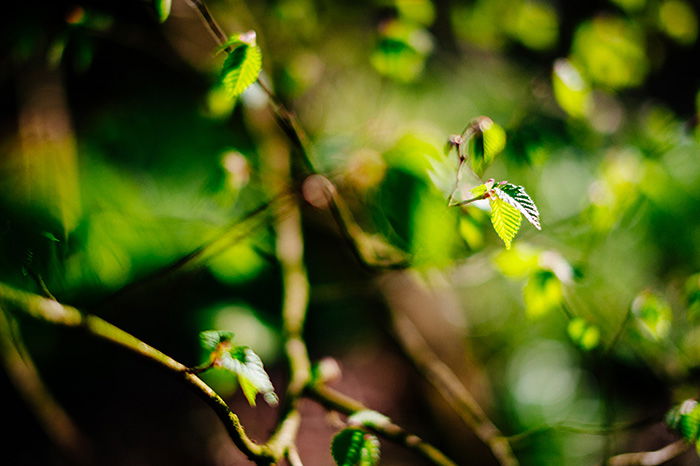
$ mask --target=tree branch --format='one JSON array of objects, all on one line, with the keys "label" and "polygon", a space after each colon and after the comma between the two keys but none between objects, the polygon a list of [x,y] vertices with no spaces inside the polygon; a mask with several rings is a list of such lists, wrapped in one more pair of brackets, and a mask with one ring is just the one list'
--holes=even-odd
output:
[{"label": "tree branch", "polygon": [[211,388],[184,365],[121,329],[96,316],[82,313],[74,307],[60,304],[56,301],[12,288],[0,283],[0,305],[9,311],[23,313],[37,319],[64,326],[79,328],[96,337],[114,343],[156,363],[181,379],[188,385],[212,408],[223,424],[236,446],[250,459],[258,464],[270,464],[274,459],[266,445],[259,445],[248,437],[237,415],[233,413],[223,399]]},{"label": "tree branch", "polygon": [[[372,431],[378,435],[415,451],[421,456],[435,465],[444,466],[457,466],[454,462],[439,450],[419,437],[406,431],[396,424],[390,422],[383,425],[368,427]],[[306,391],[306,395],[328,409],[347,415],[351,415],[357,412],[370,409],[360,402],[337,391],[323,384],[319,383],[308,387]]]},{"label": "tree branch", "polygon": [[641,452],[627,453],[614,456],[608,459],[606,464],[610,466],[654,466],[662,464],[684,453],[690,449],[691,444],[682,439],[665,446],[658,450]]}]

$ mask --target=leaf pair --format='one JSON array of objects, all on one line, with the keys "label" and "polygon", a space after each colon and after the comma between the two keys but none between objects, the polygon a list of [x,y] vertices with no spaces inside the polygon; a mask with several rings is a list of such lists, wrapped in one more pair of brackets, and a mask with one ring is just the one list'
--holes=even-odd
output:
[{"label": "leaf pair", "polygon": [[251,406],[256,406],[256,397],[259,392],[270,406],[278,404],[278,399],[268,375],[265,370],[261,359],[253,350],[245,346],[234,346],[232,342],[234,333],[226,331],[205,331],[200,333],[200,343],[205,350],[210,352],[209,366],[223,368],[235,374],[245,397]]},{"label": "leaf pair", "polygon": [[462,205],[480,199],[488,198],[491,206],[491,220],[495,231],[505,243],[506,249],[510,249],[511,243],[521,226],[521,215],[525,217],[536,229],[541,230],[539,219],[539,212],[534,202],[523,187],[503,181],[494,186],[494,181],[491,179],[486,183],[470,190],[475,197],[467,201],[460,203]]}]

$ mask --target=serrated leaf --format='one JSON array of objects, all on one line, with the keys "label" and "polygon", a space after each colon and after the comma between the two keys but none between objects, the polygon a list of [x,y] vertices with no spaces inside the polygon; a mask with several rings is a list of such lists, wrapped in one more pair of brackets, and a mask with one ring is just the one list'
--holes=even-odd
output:
[{"label": "serrated leaf", "polygon": [[264,367],[262,361],[254,351],[248,347],[238,346],[222,356],[220,360],[220,366],[236,374],[240,385],[244,395],[251,405],[255,406],[255,398],[260,392],[267,403],[274,406],[278,403],[278,398],[274,392],[274,388]]},{"label": "serrated leaf", "polygon": [[351,425],[372,427],[385,426],[391,422],[388,417],[374,410],[360,410],[349,416],[347,422]]},{"label": "serrated leaf", "polygon": [[259,46],[241,43],[232,50],[226,59],[224,63],[221,75],[222,82],[225,88],[231,97],[235,98],[239,96],[252,84],[258,79],[262,64],[262,54]]},{"label": "serrated leaf", "polygon": [[223,331],[211,330],[209,331],[204,331],[199,334],[201,347],[206,350],[211,352],[216,350],[220,343],[230,343],[235,335],[229,331]]},{"label": "serrated leaf", "polygon": [[510,249],[512,240],[516,235],[520,227],[521,221],[520,211],[499,197],[490,198],[491,212],[491,219],[494,229],[498,235],[504,242],[506,249]]},{"label": "serrated leaf", "polygon": [[520,211],[531,224],[539,230],[541,230],[539,219],[540,214],[533,200],[526,192],[524,187],[508,183],[496,187],[494,190],[499,197],[500,198]]},{"label": "serrated leaf", "polygon": [[346,428],[334,436],[331,447],[331,452],[335,461],[338,466],[374,466],[379,463],[380,453],[380,445],[378,439],[373,435],[363,430],[355,428]]},{"label": "serrated leaf", "polygon": [[169,16],[171,9],[171,0],[154,0],[154,6],[160,23],[165,22]]}]

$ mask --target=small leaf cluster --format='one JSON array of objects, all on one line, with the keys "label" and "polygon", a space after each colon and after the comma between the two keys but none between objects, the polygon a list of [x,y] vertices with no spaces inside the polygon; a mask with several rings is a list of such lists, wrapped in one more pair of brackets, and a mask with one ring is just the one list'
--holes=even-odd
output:
[{"label": "small leaf cluster", "polygon": [[278,399],[272,384],[260,358],[253,350],[246,346],[233,346],[234,333],[227,331],[209,330],[200,333],[200,342],[202,347],[209,352],[209,359],[207,367],[223,368],[235,374],[245,397],[251,406],[256,406],[256,396],[260,393],[268,404],[272,406],[277,405]]},{"label": "small leaf cluster", "polygon": [[471,189],[472,198],[464,201],[452,202],[456,191],[462,189],[459,185],[462,178],[462,169],[466,167],[471,173],[473,178],[479,179],[498,154],[504,149],[506,141],[506,134],[502,127],[493,122],[490,118],[481,116],[475,119],[467,126],[461,135],[455,135],[450,138],[448,144],[448,150],[455,146],[459,160],[459,165],[455,190],[450,197],[449,206],[464,206],[477,200],[488,199],[491,209],[491,221],[495,231],[503,241],[508,250],[511,246],[512,241],[519,231],[523,215],[536,229],[541,230],[539,210],[533,200],[526,191],[524,187],[504,181],[496,183],[494,179],[490,179],[486,182]]}]

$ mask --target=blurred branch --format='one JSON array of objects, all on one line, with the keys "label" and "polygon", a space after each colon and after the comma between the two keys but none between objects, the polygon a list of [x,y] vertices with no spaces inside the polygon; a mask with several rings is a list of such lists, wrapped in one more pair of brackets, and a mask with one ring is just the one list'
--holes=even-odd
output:
[{"label": "blurred branch", "polygon": [[59,325],[78,328],[98,338],[114,343],[158,364],[180,378],[194,390],[213,410],[224,425],[236,446],[251,460],[258,464],[270,464],[276,460],[267,446],[257,444],[248,437],[237,415],[233,413],[223,399],[211,388],[184,365],[121,329],[96,316],[82,313],[76,308],[58,303],[57,301],[15,289],[0,283],[0,305],[9,311],[23,313],[40,320]]},{"label": "blurred branch", "polygon": [[111,304],[139,288],[148,286],[173,274],[181,271],[214,257],[247,237],[264,223],[265,219],[264,214],[279,207],[291,194],[287,191],[282,191],[263,204],[248,212],[221,231],[216,237],[180,258],[140,279],[126,285],[102,300],[102,306]]},{"label": "blurred branch", "polygon": [[665,446],[658,450],[641,452],[627,453],[614,456],[608,459],[607,466],[653,466],[662,464],[684,453],[691,448],[691,444],[682,439]]},{"label": "blurred branch", "polygon": [[67,456],[78,464],[88,464],[88,447],[87,442],[78,428],[62,407],[53,397],[43,382],[19,335],[14,320],[0,308],[0,354],[8,376],[10,380],[32,410],[49,437]]},{"label": "blurred branch", "polygon": [[[444,466],[455,466],[456,464],[439,450],[416,435],[409,433],[399,426],[390,422],[385,424],[368,427],[372,431],[384,438],[388,439],[415,451],[427,460],[434,464]],[[307,396],[328,409],[347,415],[351,415],[357,412],[370,409],[360,402],[321,383],[317,383],[308,387],[306,391]]]},{"label": "blurred branch", "polygon": [[491,450],[495,458],[504,466],[514,466],[518,464],[507,439],[487,416],[473,396],[460,381],[451,369],[434,353],[418,330],[408,317],[394,310],[390,301],[389,306],[395,331],[402,348],[421,374],[445,399],[460,417]]}]

